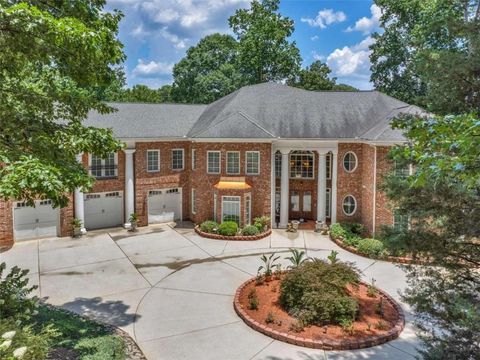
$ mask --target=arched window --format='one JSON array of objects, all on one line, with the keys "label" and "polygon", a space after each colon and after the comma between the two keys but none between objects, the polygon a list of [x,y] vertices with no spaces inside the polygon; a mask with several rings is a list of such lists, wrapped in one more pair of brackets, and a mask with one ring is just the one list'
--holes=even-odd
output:
[{"label": "arched window", "polygon": [[357,157],[355,153],[350,151],[345,154],[343,160],[343,166],[346,172],[352,172],[357,168],[358,162],[358,161]]}]

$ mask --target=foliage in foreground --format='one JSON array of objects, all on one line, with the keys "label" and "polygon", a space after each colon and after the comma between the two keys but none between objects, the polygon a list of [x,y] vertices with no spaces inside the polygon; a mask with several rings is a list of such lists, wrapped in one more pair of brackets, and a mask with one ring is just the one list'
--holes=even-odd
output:
[{"label": "foliage in foreground", "polygon": [[380,258],[387,255],[383,241],[377,239],[363,238],[362,235],[365,231],[364,227],[360,224],[354,223],[336,223],[331,226],[330,233],[333,238],[340,240],[347,245],[353,247],[366,256],[374,258]]},{"label": "foliage in foreground", "polygon": [[480,266],[480,119],[474,115],[419,118],[409,116],[396,120],[395,125],[403,130],[410,141],[407,145],[397,147],[390,153],[395,162],[413,165],[415,172],[407,177],[399,177],[392,174],[385,179],[384,190],[400,212],[411,216],[410,226],[397,230],[389,229],[385,244],[394,249],[400,247],[417,256],[428,258],[437,266],[433,267],[408,267],[408,288],[403,298],[415,310],[423,347],[421,354],[426,359],[443,359],[455,356],[462,359],[477,359],[480,352],[480,274],[478,270]]},{"label": "foliage in foreground", "polygon": [[348,295],[347,285],[355,286],[359,284],[360,279],[358,270],[349,264],[337,261],[329,263],[318,258],[312,261],[303,263],[286,274],[281,283],[279,300],[282,306],[293,316],[300,320],[303,325],[316,324],[321,325],[341,322],[355,319],[358,312],[358,302]]}]

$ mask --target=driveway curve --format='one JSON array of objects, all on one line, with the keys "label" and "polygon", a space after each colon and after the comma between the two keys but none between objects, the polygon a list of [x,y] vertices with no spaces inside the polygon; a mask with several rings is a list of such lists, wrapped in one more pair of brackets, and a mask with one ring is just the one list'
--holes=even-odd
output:
[{"label": "driveway curve", "polygon": [[[31,268],[30,281],[39,285],[39,295],[49,302],[121,327],[132,335],[149,359],[175,360],[179,359],[268,360],[373,359],[414,359],[418,342],[414,333],[411,314],[407,306],[401,303],[398,292],[406,287],[405,275],[400,266],[391,263],[364,258],[341,249],[328,238],[310,231],[300,231],[295,234],[275,230],[269,237],[256,241],[245,242],[216,240],[201,238],[191,229],[173,229],[167,226],[142,228],[139,233],[133,235],[121,230],[106,232],[93,232],[81,239],[63,239],[37,240],[16,245],[12,250],[0,255],[8,264]],[[274,253],[286,255],[290,248],[304,249],[308,256],[326,258],[332,249],[338,251],[340,260],[353,262],[361,272],[365,281],[375,278],[377,285],[399,301],[406,313],[406,327],[399,338],[386,344],[372,348],[352,351],[326,351],[303,348],[274,340],[251,329],[237,316],[233,308],[233,297],[236,289],[241,283],[255,275],[260,264],[259,256]],[[282,255],[283,265],[289,265]]]}]

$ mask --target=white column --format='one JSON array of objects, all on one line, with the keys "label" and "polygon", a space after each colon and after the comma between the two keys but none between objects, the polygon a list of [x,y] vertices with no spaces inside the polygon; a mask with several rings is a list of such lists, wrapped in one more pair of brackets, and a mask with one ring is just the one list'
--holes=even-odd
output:
[{"label": "white column", "polygon": [[[80,188],[76,188],[74,192],[74,217],[82,222],[82,226],[81,231],[82,233],[86,233],[85,225],[84,206],[84,195]],[[82,154],[78,154],[80,155],[77,155],[77,161],[82,164]]]},{"label": "white column", "polygon": [[332,189],[331,198],[332,196],[331,203],[331,222],[332,224],[336,223],[337,213],[337,161],[338,153],[339,152],[335,151],[332,154]]},{"label": "white column", "polygon": [[290,171],[289,155],[290,151],[286,150],[281,150],[282,157],[281,174],[281,187],[280,210],[280,222],[279,227],[286,228],[288,224],[289,218],[289,169]]},{"label": "white column", "polygon": [[131,214],[135,212],[134,203],[134,196],[135,198],[134,189],[134,178],[133,155],[135,149],[124,149],[125,157],[125,228],[130,226],[129,222],[129,218]]},{"label": "white column", "polygon": [[275,151],[272,145],[271,152],[271,204],[271,228],[274,228],[276,219],[275,202],[276,187],[275,166]]},{"label": "white column", "polygon": [[317,221],[325,221],[326,219],[326,159],[326,154],[319,151],[319,157],[317,177]]}]

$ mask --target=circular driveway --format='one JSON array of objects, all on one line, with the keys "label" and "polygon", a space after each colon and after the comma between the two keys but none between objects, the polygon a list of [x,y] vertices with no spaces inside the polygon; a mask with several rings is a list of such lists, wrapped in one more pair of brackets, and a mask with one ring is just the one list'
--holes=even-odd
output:
[{"label": "circular driveway", "polygon": [[338,251],[340,260],[354,262],[365,280],[375,279],[378,286],[400,301],[398,291],[406,288],[405,275],[401,268],[391,263],[364,258],[350,253],[338,247],[326,237],[310,231],[300,231],[294,235],[277,229],[268,238],[247,242],[214,240],[201,238],[190,229],[172,229],[166,226],[144,228],[134,236],[122,230],[94,232],[81,239],[66,239],[40,240],[16,245],[13,249],[2,255],[8,264],[31,268],[31,282],[40,284],[39,295],[49,302],[121,327],[132,335],[149,359],[175,360],[180,359],[237,360],[260,359],[265,360],[356,359],[413,359],[418,341],[414,333],[408,308],[402,303],[407,323],[404,331],[398,339],[378,347],[352,351],[326,351],[303,348],[276,341],[253,330],[241,321],[233,309],[233,297],[236,289],[242,282],[256,275],[262,254],[276,252],[285,266],[289,263],[284,258],[292,247],[304,249],[310,257],[326,258],[332,249]]}]

